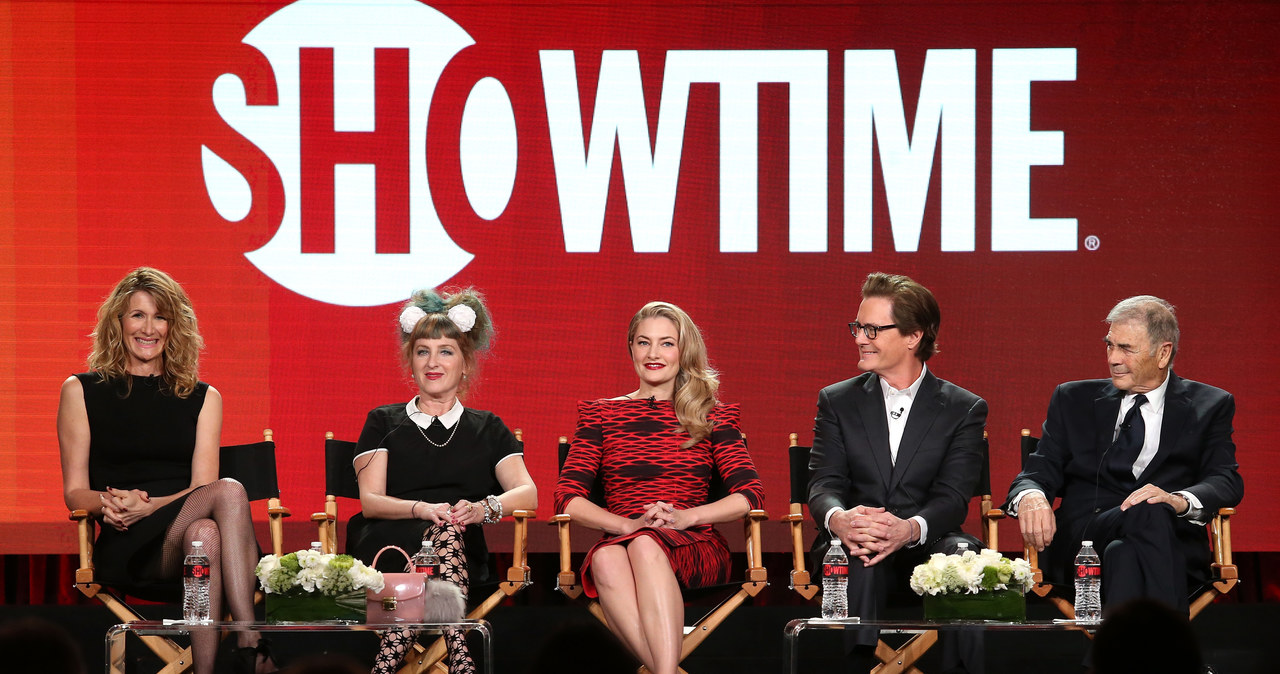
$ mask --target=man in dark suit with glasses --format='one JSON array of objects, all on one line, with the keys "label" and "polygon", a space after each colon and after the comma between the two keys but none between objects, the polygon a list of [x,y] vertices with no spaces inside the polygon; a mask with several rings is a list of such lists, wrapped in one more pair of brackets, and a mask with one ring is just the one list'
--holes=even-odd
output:
[{"label": "man in dark suit with glasses", "polygon": [[[849,324],[857,345],[861,375],[826,387],[820,392],[810,464],[809,505],[820,531],[813,551],[819,561],[834,536],[841,540],[851,555],[848,589],[850,613],[871,621],[882,614],[891,587],[905,589],[913,567],[934,552],[954,553],[962,540],[974,551],[981,547],[978,540],[960,532],[984,459],[987,405],[980,397],[935,376],[925,364],[936,352],[941,310],[930,290],[907,277],[876,272],[866,278],[856,322]],[[874,629],[846,630],[846,644],[857,654],[868,656],[878,637]],[[961,662],[971,671],[981,671],[980,641],[971,640]]]}]

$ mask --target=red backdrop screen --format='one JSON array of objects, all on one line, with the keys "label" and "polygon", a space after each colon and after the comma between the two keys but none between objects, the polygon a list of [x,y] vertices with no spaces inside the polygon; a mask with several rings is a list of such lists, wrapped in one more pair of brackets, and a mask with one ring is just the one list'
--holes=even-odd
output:
[{"label": "red backdrop screen", "polygon": [[355,439],[370,407],[407,400],[414,391],[397,358],[396,305],[418,286],[475,286],[485,292],[499,333],[466,405],[492,410],[523,431],[544,516],[551,506],[557,436],[573,432],[576,399],[619,396],[636,385],[625,347],[626,321],[647,300],[675,301],[699,322],[722,380],[722,399],[739,403],[772,515],[786,511],[788,432],[810,442],[817,390],[857,373],[855,346],[845,324],[856,315],[861,278],[876,269],[909,274],[935,291],[944,313],[934,372],[988,399],[994,488],[1001,495],[1017,469],[1018,429],[1040,427],[1052,387],[1060,381],[1105,376],[1102,317],[1118,298],[1149,292],[1177,304],[1183,332],[1175,370],[1237,394],[1237,452],[1249,497],[1235,523],[1237,550],[1280,550],[1280,510],[1267,499],[1280,467],[1266,430],[1280,423],[1280,359],[1273,355],[1277,192],[1278,6],[1268,2],[595,2],[235,1],[15,2],[0,7],[0,553],[70,552],[54,423],[60,381],[83,368],[97,305],[126,270],[145,264],[169,271],[191,294],[206,342],[200,374],[225,396],[224,444],[253,441],[266,426],[274,429],[285,502],[302,515],[321,507],[323,433]]}]

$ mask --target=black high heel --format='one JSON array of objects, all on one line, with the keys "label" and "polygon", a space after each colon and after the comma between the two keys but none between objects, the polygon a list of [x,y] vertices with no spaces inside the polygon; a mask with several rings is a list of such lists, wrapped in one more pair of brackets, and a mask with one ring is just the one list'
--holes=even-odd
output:
[{"label": "black high heel", "polygon": [[234,656],[232,664],[232,669],[235,674],[257,674],[259,657],[262,656],[264,665],[269,667],[268,671],[278,671],[278,666],[271,652],[271,645],[268,639],[262,636],[256,646],[239,647],[234,650]]}]

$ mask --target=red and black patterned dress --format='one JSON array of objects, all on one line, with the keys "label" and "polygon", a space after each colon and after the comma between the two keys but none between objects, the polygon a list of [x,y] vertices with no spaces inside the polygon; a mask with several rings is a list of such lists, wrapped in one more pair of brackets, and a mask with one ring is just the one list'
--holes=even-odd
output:
[{"label": "red and black patterned dress", "polygon": [[[554,493],[557,512],[563,512],[568,502],[577,497],[588,498],[597,479],[602,480],[606,510],[631,519],[642,515],[646,506],[660,500],[683,509],[707,504],[713,476],[718,473],[729,493],[741,493],[753,509],[762,507],[764,489],[741,437],[739,406],[719,403],[707,415],[714,426],[711,435],[689,449],[680,448],[689,436],[681,432],[671,401],[616,399],[579,402],[578,426]],[[647,535],[663,545],[679,583],[690,589],[729,581],[729,551],[725,539],[710,523],[682,530],[645,528],[624,536],[605,535],[587,554],[580,574],[587,596],[598,596],[589,568],[596,549]]]}]

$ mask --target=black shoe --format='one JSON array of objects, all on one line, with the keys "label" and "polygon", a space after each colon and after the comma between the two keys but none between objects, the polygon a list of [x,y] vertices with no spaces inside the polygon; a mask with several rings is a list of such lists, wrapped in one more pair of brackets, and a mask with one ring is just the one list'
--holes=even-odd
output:
[{"label": "black shoe", "polygon": [[232,670],[235,674],[258,674],[260,660],[264,672],[273,672],[278,670],[278,666],[271,652],[269,639],[262,637],[256,646],[242,647],[236,648],[233,653]]}]

